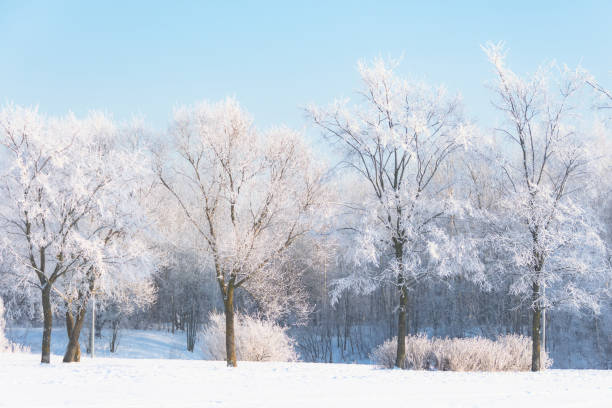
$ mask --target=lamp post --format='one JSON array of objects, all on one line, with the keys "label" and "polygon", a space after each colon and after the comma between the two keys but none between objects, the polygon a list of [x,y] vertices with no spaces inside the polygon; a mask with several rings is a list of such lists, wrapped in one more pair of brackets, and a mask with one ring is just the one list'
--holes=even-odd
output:
[{"label": "lamp post", "polygon": [[[542,314],[543,321],[542,322],[542,347],[545,352],[546,352],[546,312],[547,308],[545,306],[542,312]],[[545,299],[545,292],[546,286],[543,287],[543,293]]]}]

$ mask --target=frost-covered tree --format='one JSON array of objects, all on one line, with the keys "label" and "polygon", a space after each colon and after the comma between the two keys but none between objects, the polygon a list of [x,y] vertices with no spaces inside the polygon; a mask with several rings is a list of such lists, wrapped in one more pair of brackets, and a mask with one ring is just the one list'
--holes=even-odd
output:
[{"label": "frost-covered tree", "polygon": [[[311,213],[317,205],[320,193],[319,175],[314,171],[311,157],[298,134],[286,128],[277,128],[262,134],[255,129],[250,118],[233,98],[212,104],[206,102],[176,110],[171,128],[175,146],[167,157],[159,157],[157,170],[160,181],[182,213],[182,219],[173,219],[178,225],[165,225],[166,230],[178,229],[189,233],[173,234],[176,243],[195,250],[204,266],[214,269],[217,283],[223,299],[226,325],[226,359],[228,366],[236,366],[234,323],[234,296],[236,289],[244,286],[254,293],[259,291],[263,299],[265,294],[278,293],[275,284],[284,280],[283,275],[290,274],[291,270],[283,267],[284,254],[311,229]],[[291,303],[286,298],[283,306]]]},{"label": "frost-covered tree", "polygon": [[448,96],[444,87],[432,88],[424,84],[399,78],[394,71],[395,66],[390,66],[380,59],[371,65],[360,63],[358,67],[363,83],[360,103],[350,106],[347,101],[337,101],[328,109],[310,108],[309,112],[313,120],[329,138],[338,143],[346,154],[346,162],[359,176],[353,188],[363,188],[358,201],[347,205],[356,211],[359,222],[351,226],[357,233],[357,242],[354,246],[354,273],[346,279],[336,282],[338,291],[348,287],[371,293],[381,282],[393,282],[399,293],[396,366],[404,368],[406,321],[409,290],[422,280],[434,276],[449,276],[460,270],[459,264],[482,273],[478,257],[470,253],[469,234],[451,234],[458,219],[467,214],[467,208],[453,196],[452,181],[442,171],[451,155],[468,144],[473,134],[472,128],[462,117],[459,98]]},{"label": "frost-covered tree", "polygon": [[550,68],[542,68],[531,76],[521,77],[505,66],[505,53],[501,44],[490,44],[483,48],[494,68],[496,79],[492,87],[495,94],[494,104],[504,115],[504,122],[496,129],[507,142],[493,154],[501,167],[505,183],[503,196],[498,203],[491,240],[500,260],[499,271],[512,279],[511,293],[522,297],[529,302],[532,312],[532,370],[536,371],[541,369],[541,318],[543,310],[564,305],[596,311],[605,288],[601,283],[609,280],[610,269],[605,264],[606,246],[601,236],[602,228],[589,204],[588,187],[591,183],[589,167],[602,155],[589,145],[589,138],[580,122],[577,106],[587,75],[582,69],[571,70],[566,67],[560,68],[554,76]]},{"label": "frost-covered tree", "polygon": [[109,122],[106,130],[88,143],[84,152],[89,162],[98,161],[97,176],[104,179],[104,186],[97,194],[98,206],[78,224],[79,233],[87,239],[89,247],[78,267],[72,269],[56,287],[64,301],[69,342],[63,362],[79,361],[79,337],[88,304],[93,295],[103,311],[106,304],[119,313],[129,314],[134,310],[150,303],[155,299],[150,275],[153,269],[155,255],[146,236],[149,225],[145,205],[149,172],[147,157],[131,137],[138,129],[129,128],[126,132],[116,128]]},{"label": "frost-covered tree", "polygon": [[58,295],[65,301],[67,324],[70,339],[64,361],[78,361],[78,339],[89,297],[93,292],[101,292],[115,296],[122,292],[120,286],[150,271],[150,257],[137,232],[143,227],[144,215],[136,196],[140,169],[144,169],[142,155],[122,146],[120,142],[125,137],[105,115],[94,113],[83,119],[78,119],[72,115],[60,118],[45,117],[33,109],[10,105],[0,110],[0,228],[4,234],[0,242],[3,251],[8,257],[7,273],[12,277],[15,287],[32,286],[40,290],[43,313],[42,363],[49,363],[53,307],[52,302],[54,295]]}]

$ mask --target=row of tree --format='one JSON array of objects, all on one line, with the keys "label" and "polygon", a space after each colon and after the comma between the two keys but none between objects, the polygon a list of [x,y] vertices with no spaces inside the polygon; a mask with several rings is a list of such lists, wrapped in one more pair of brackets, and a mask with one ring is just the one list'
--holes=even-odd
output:
[{"label": "row of tree", "polygon": [[[88,302],[93,296],[116,313],[129,313],[145,305],[161,319],[192,333],[199,316],[220,305],[225,313],[227,365],[236,366],[234,314],[237,307],[292,325],[302,325],[302,351],[331,362],[333,350],[352,348],[359,322],[352,321],[348,298],[370,298],[361,315],[384,315],[397,320],[375,338],[398,336],[396,366],[405,362],[405,339],[423,296],[447,296],[431,304],[449,304],[448,295],[439,285],[480,292],[507,290],[509,302],[501,302],[502,314],[517,306],[531,311],[532,370],[540,370],[541,326],[547,310],[564,307],[597,312],[603,302],[610,302],[612,203],[612,162],[609,113],[612,97],[585,70],[550,65],[522,78],[506,66],[503,47],[491,44],[483,48],[494,69],[495,79],[490,85],[500,117],[494,129],[482,129],[464,118],[460,97],[449,95],[445,89],[403,79],[395,74],[396,64],[380,60],[358,66],[363,86],[356,101],[340,100],[325,108],[310,106],[306,114],[326,137],[316,148],[334,147],[338,163],[319,160],[300,134],[283,126],[260,132],[234,98],[176,109],[168,132],[156,138],[139,123],[118,126],[102,114],[49,118],[32,109],[9,105],[0,112],[0,238],[1,264],[0,287],[11,305],[39,303],[44,319],[42,362],[49,362],[53,312],[64,314],[70,340],[63,361],[79,361],[79,338]],[[343,321],[345,332],[331,333],[330,315]],[[214,284],[219,294],[215,300],[210,293]]]}]

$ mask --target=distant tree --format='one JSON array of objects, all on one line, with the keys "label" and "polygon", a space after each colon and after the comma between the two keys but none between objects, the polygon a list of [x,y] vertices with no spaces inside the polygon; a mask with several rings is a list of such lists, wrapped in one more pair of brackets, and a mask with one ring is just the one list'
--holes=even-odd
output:
[{"label": "distant tree", "polygon": [[6,349],[8,348],[8,344],[9,344],[8,340],[5,336],[5,329],[6,325],[5,314],[5,309],[3,300],[0,297],[0,352],[2,352]]}]

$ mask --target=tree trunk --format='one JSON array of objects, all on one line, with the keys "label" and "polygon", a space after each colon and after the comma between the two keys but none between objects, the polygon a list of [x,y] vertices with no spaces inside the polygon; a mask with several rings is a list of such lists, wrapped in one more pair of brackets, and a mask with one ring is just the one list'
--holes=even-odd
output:
[{"label": "tree trunk", "polygon": [[191,308],[191,312],[187,314],[186,327],[187,350],[193,353],[196,339],[197,329],[197,322],[196,317],[197,315],[192,302]]},{"label": "tree trunk", "polygon": [[41,363],[50,364],[50,346],[51,342],[52,322],[52,311],[50,299],[51,284],[47,283],[44,287],[42,291],[43,325],[44,323],[43,332],[42,342],[41,357]]},{"label": "tree trunk", "polygon": [[79,362],[81,354],[80,350],[79,339],[81,330],[85,319],[85,315],[86,309],[84,306],[81,306],[77,315],[76,322],[72,325],[72,329],[70,333],[69,340],[65,354],[63,360],[64,363],[71,362]]},{"label": "tree trunk", "polygon": [[[72,314],[67,305],[66,318],[66,327],[68,339],[70,340],[73,334],[74,324],[74,319]],[[80,345],[77,341],[77,346],[76,344],[77,350],[75,356],[77,360],[75,361],[80,361],[81,350],[80,349]]]},{"label": "tree trunk", "polygon": [[234,288],[232,284],[227,285],[227,294],[224,300],[224,305],[226,321],[226,361],[228,367],[236,367],[237,365],[236,356],[234,322]]},{"label": "tree trunk", "polygon": [[109,345],[109,350],[111,353],[115,353],[117,349],[118,345],[118,336],[120,325],[120,318],[117,318],[112,320],[111,324],[112,330],[111,337]]},{"label": "tree trunk", "polygon": [[72,331],[74,323],[74,320],[72,314],[68,309],[68,305],[66,305],[67,309],[65,314],[66,322],[65,324],[68,338],[72,337],[71,336]]},{"label": "tree trunk", "polygon": [[541,308],[539,302],[539,291],[540,289],[538,284],[534,283],[532,287],[533,293],[533,304],[532,337],[532,364],[531,371],[540,371],[541,367],[541,340],[540,336],[541,318]]},{"label": "tree trunk", "polygon": [[395,257],[399,270],[398,283],[400,294],[398,313],[397,349],[395,366],[404,369],[405,365],[406,354],[405,341],[407,330],[406,320],[407,314],[408,293],[406,283],[403,274],[403,243],[399,240],[394,240]]},{"label": "tree trunk", "polygon": [[400,285],[400,296],[398,314],[397,350],[395,366],[400,368],[405,369],[406,350],[405,341],[407,331],[406,322],[408,293],[402,278]]},{"label": "tree trunk", "polygon": [[175,332],[175,326],[176,320],[175,313],[174,296],[171,296],[171,311],[172,333],[173,335]]}]

